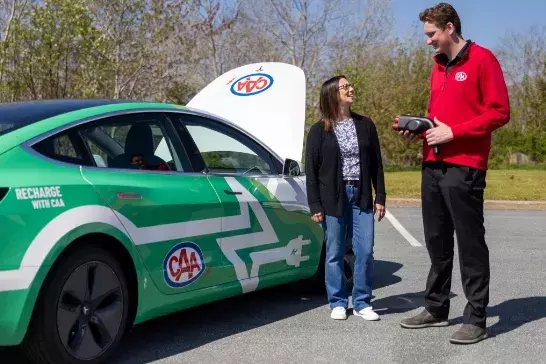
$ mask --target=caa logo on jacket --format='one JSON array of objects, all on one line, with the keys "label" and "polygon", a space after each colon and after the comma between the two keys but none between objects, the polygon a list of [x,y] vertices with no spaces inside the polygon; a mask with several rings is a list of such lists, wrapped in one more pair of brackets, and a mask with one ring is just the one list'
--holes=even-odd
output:
[{"label": "caa logo on jacket", "polygon": [[465,81],[467,78],[467,74],[464,72],[457,72],[455,75],[455,80],[456,80],[460,82]]}]

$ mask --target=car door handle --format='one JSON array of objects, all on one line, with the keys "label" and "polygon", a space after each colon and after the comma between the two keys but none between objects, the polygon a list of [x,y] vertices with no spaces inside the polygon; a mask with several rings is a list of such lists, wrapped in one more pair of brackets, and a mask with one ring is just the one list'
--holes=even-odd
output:
[{"label": "car door handle", "polygon": [[139,194],[131,193],[127,193],[119,192],[121,193],[117,193],[118,200],[119,199],[142,199],[142,196]]},{"label": "car door handle", "polygon": [[241,195],[242,193],[243,192],[234,191],[224,190],[225,193],[231,195]]}]

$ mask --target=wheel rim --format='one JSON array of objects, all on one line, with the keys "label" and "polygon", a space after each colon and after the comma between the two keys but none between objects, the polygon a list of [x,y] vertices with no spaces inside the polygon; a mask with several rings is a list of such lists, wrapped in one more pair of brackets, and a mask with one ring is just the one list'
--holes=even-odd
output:
[{"label": "wheel rim", "polygon": [[60,339],[66,350],[74,357],[81,360],[90,360],[103,354],[111,345],[118,333],[123,315],[123,299],[120,281],[112,269],[102,262],[94,261],[78,267],[67,280],[61,292],[58,303],[57,314],[57,326]]}]

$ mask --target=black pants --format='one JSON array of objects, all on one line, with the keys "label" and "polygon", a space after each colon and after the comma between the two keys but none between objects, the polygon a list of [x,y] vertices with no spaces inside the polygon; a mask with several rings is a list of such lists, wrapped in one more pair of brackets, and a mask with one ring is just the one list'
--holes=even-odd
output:
[{"label": "black pants", "polygon": [[490,278],[489,251],[485,241],[485,233],[483,207],[486,171],[443,163],[425,163],[422,169],[422,210],[426,245],[431,261],[431,266],[426,284],[425,301],[427,309],[436,317],[447,318],[449,312],[454,250],[454,232],[456,233],[463,290],[468,302],[464,311],[464,322],[484,327],[486,323],[486,308],[489,302],[489,284]]}]

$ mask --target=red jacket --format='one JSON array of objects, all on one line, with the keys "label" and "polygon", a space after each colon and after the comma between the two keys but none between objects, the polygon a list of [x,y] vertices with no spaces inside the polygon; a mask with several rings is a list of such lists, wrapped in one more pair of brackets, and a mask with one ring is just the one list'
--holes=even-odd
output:
[{"label": "red jacket", "polygon": [[450,142],[440,145],[440,153],[435,155],[425,139],[423,143],[423,161],[440,161],[487,170],[491,141],[491,133],[495,130],[508,123],[510,116],[509,98],[501,67],[498,61],[491,51],[471,42],[462,59],[451,68],[446,76],[445,62],[441,61],[442,57],[436,56],[430,80],[431,84],[431,90],[428,108],[428,116],[434,121],[434,117],[451,127],[454,139]]}]

